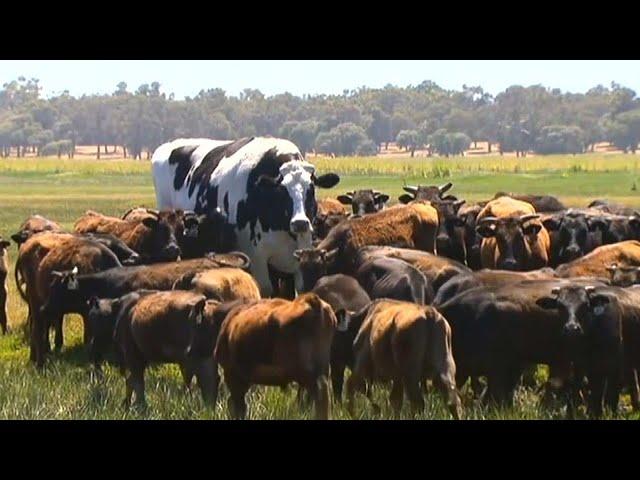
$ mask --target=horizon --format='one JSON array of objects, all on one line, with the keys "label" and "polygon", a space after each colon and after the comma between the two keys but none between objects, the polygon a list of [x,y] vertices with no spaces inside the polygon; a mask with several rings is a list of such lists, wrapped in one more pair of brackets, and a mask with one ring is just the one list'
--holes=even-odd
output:
[{"label": "horizon", "polygon": [[610,88],[612,81],[640,93],[640,60],[428,60],[232,60],[138,60],[2,60],[0,64],[0,81],[3,85],[22,76],[27,79],[38,78],[44,98],[56,96],[67,90],[71,96],[112,94],[118,83],[124,81],[128,91],[134,91],[141,85],[159,81],[161,93],[174,94],[177,100],[195,96],[202,90],[221,88],[230,96],[237,96],[246,88],[259,90],[268,97],[287,92],[298,97],[305,95],[336,95],[363,87],[378,89],[390,84],[402,88],[429,80],[446,90],[462,90],[463,86],[479,86],[494,96],[513,85],[541,85],[547,88],[557,88],[564,92],[583,93],[599,85]]}]

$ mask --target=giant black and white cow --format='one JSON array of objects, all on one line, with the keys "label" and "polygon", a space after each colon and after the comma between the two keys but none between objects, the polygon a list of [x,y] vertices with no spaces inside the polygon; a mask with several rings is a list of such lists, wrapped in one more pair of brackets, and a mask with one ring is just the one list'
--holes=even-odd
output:
[{"label": "giant black and white cow", "polygon": [[252,273],[259,284],[263,296],[271,295],[274,289],[270,279],[270,271],[293,275],[297,290],[302,291],[302,279],[293,251],[302,248],[310,248],[312,244],[312,224],[317,208],[314,186],[330,188],[339,183],[339,177],[332,173],[316,176],[314,165],[305,161],[299,149],[289,140],[266,137],[251,137],[233,141],[222,141],[203,139],[180,139],[158,146],[151,159],[158,209],[189,209],[199,214],[205,214],[219,207],[223,209],[236,234],[235,247],[250,256]]}]

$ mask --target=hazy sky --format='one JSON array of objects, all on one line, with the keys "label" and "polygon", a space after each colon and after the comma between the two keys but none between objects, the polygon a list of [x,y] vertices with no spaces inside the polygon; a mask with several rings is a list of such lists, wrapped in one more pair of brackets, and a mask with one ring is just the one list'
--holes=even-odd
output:
[{"label": "hazy sky", "polygon": [[536,84],[573,92],[583,92],[599,84],[609,86],[612,80],[640,92],[640,61],[590,61],[474,60],[470,61],[420,60],[359,60],[236,60],[167,60],[117,61],[113,60],[29,61],[1,60],[0,65],[0,80],[2,84],[21,76],[39,78],[45,95],[57,94],[66,89],[73,95],[113,92],[118,82],[126,81],[129,90],[134,90],[143,83],[160,82],[162,91],[175,94],[177,98],[196,95],[201,89],[221,88],[231,95],[236,95],[245,88],[257,88],[268,96],[287,91],[296,95],[321,93],[336,94],[362,86],[381,87],[389,83],[400,86],[415,85],[425,80],[431,80],[444,88],[461,89],[462,85],[479,85],[494,95],[511,85],[518,84],[526,86]]}]

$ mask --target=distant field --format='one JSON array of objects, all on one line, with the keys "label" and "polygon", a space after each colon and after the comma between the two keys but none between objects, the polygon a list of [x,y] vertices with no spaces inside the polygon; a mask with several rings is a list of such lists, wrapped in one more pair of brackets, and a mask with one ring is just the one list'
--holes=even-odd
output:
[{"label": "distant field", "polygon": [[[313,158],[320,171],[338,171],[343,178],[337,189],[318,191],[321,197],[356,188],[375,188],[389,193],[394,200],[401,194],[403,184],[454,182],[454,194],[470,201],[489,198],[498,190],[557,195],[570,206],[585,206],[592,198],[605,197],[640,207],[640,193],[632,188],[640,179],[636,155],[590,155],[525,158],[521,160],[499,157],[439,159]],[[91,383],[84,350],[81,344],[81,324],[77,317],[70,317],[65,326],[65,346],[61,354],[53,357],[44,373],[37,373],[28,363],[28,349],[20,331],[26,314],[25,306],[18,296],[10,274],[9,285],[9,312],[12,334],[0,338],[0,418],[226,418],[226,392],[222,394],[215,411],[206,410],[197,394],[190,397],[183,393],[177,367],[166,366],[149,369],[147,376],[148,412],[123,411],[119,406],[124,394],[124,382],[115,369],[107,368],[106,384],[100,385]],[[28,215],[38,212],[70,228],[77,217],[89,208],[109,214],[119,215],[133,205],[155,205],[149,161],[67,159],[0,159],[0,234],[6,239]],[[292,389],[287,394],[273,388],[258,388],[250,394],[249,406],[252,418],[309,418],[309,411],[299,409]],[[518,393],[516,408],[508,411],[496,411],[472,407],[467,409],[467,416],[473,418],[558,418],[561,410],[538,407],[536,394],[522,388]],[[362,398],[357,403],[360,418],[390,418],[386,388],[375,388],[374,397],[384,406],[381,417],[376,417]],[[427,410],[419,418],[449,418],[438,395],[427,398]],[[334,406],[333,417],[349,418],[342,407]],[[12,272],[17,250],[13,245],[9,251]],[[409,418],[409,411],[404,409],[403,418]]]}]

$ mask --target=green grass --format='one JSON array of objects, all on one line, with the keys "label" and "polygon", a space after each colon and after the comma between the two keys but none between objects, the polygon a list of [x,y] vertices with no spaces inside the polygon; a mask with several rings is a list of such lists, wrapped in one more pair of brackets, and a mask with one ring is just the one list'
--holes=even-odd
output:
[{"label": "green grass", "polygon": [[[12,333],[0,338],[0,419],[120,419],[124,418],[179,419],[203,419],[226,418],[227,393],[223,386],[216,409],[208,409],[202,403],[196,389],[193,394],[185,394],[177,367],[170,365],[148,368],[146,379],[148,411],[123,410],[119,404],[124,396],[124,381],[116,369],[107,366],[104,382],[93,381],[82,344],[82,327],[78,316],[68,316],[65,322],[65,346],[60,354],[53,355],[44,372],[37,372],[28,362],[28,347],[23,339],[21,329],[27,312],[10,274],[8,308]],[[339,192],[366,187],[385,191],[394,199],[402,192],[402,184],[454,182],[453,193],[470,201],[489,198],[498,190],[555,194],[571,206],[585,206],[592,198],[605,197],[640,207],[640,193],[631,190],[632,183],[639,180],[634,156],[626,155],[537,158],[539,168],[534,168],[534,159],[525,159],[520,173],[514,173],[512,160],[487,159],[484,170],[474,172],[474,164],[485,162],[477,159],[431,160],[338,159],[317,161],[321,171],[338,171],[342,177],[339,188],[331,190],[318,190],[321,196],[335,195]],[[28,215],[37,212],[70,228],[76,218],[89,208],[117,216],[134,205],[153,206],[155,202],[149,164],[145,161],[29,160],[0,160],[0,234],[7,239]],[[293,387],[284,393],[278,388],[253,388],[248,397],[250,417],[264,419],[309,419],[312,413],[308,408],[298,408]],[[522,388],[517,393],[516,407],[508,410],[495,410],[476,407],[469,400],[465,417],[480,419],[544,419],[561,418],[562,410],[541,408],[533,391]],[[373,396],[382,407],[382,413],[376,417],[363,396],[357,399],[356,418],[392,418],[387,400],[388,387],[376,386]],[[427,396],[427,409],[418,418],[450,418],[438,394],[432,393]],[[341,405],[333,405],[332,418],[345,419],[350,417]],[[17,252],[13,245],[9,251],[11,272]],[[412,418],[406,404],[401,418]],[[638,418],[636,414],[623,417]]]}]

